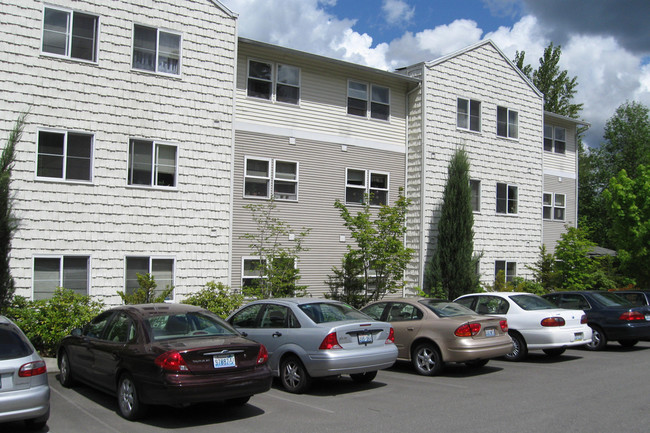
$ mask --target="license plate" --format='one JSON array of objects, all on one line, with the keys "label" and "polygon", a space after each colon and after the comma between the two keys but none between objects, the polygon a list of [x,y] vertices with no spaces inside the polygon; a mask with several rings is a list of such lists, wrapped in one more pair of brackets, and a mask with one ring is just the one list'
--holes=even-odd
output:
[{"label": "license plate", "polygon": [[373,342],[373,338],[371,334],[358,334],[358,343],[361,344],[369,344]]},{"label": "license plate", "polygon": [[646,321],[650,321],[650,315],[645,315],[645,317]]},{"label": "license plate", "polygon": [[575,333],[575,341],[583,341],[584,334],[582,333]]},{"label": "license plate", "polygon": [[485,336],[488,337],[492,337],[496,336],[496,330],[494,329],[486,329],[485,332]]},{"label": "license plate", "polygon": [[214,356],[213,359],[213,368],[217,368],[236,367],[235,356],[236,355],[230,355],[226,356],[219,356],[221,357]]}]

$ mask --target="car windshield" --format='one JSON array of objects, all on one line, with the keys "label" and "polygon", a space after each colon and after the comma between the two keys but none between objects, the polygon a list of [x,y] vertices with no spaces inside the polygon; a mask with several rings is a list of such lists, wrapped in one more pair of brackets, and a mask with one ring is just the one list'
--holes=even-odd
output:
[{"label": "car windshield", "polygon": [[535,310],[556,309],[558,307],[549,301],[540,297],[533,295],[523,294],[521,295],[514,295],[510,297],[519,307],[523,309],[528,311]]},{"label": "car windshield", "polygon": [[469,315],[475,315],[476,313],[472,310],[464,306],[454,302],[432,300],[428,300],[420,300],[419,302],[427,307],[432,311],[439,317],[449,317]]},{"label": "car windshield", "polygon": [[340,303],[309,303],[299,305],[299,307],[310,319],[316,323],[321,323],[350,320],[372,320],[370,317],[363,313],[346,304]]},{"label": "car windshield", "polygon": [[201,312],[190,312],[186,313],[153,316],[145,319],[145,326],[149,329],[154,341],[169,339],[188,338],[211,336],[224,336],[237,335],[237,332],[226,323],[214,316],[210,316]]},{"label": "car windshield", "polygon": [[0,324],[0,360],[12,359],[25,357],[32,354],[32,350],[29,344],[16,330],[11,324]]},{"label": "car windshield", "polygon": [[600,293],[592,293],[593,298],[602,305],[607,306],[618,306],[631,307],[635,306],[635,304],[620,296],[614,293],[606,292]]}]

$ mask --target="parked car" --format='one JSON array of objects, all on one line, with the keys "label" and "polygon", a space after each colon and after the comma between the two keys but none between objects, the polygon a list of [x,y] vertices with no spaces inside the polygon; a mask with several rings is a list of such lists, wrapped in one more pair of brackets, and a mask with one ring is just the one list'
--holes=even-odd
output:
[{"label": "parked car", "polygon": [[631,290],[628,289],[624,290],[616,290],[611,292],[622,297],[636,306],[645,306],[650,305],[650,291],[644,290]]},{"label": "parked car", "polygon": [[585,347],[591,350],[600,350],[606,347],[608,341],[618,341],[623,347],[632,347],[640,340],[650,339],[650,306],[639,307],[616,293],[601,291],[573,291],[571,292],[560,292],[544,295],[544,297],[556,305],[563,308],[579,308],[586,312],[588,325],[593,329],[593,341]]},{"label": "parked car", "polygon": [[16,421],[25,421],[28,427],[36,429],[42,428],[48,422],[50,411],[50,389],[48,381],[46,365],[29,340],[16,324],[4,316],[0,316],[0,423]]},{"label": "parked car", "polygon": [[374,320],[345,303],[331,300],[307,298],[256,300],[234,312],[227,320],[244,335],[265,345],[269,352],[269,364],[274,375],[279,377],[284,389],[295,394],[308,390],[313,378],[349,374],[354,381],[362,383],[373,381],[379,370],[393,366],[397,356],[397,349],[394,344],[394,334],[390,324]]},{"label": "parked car", "polygon": [[411,361],[418,374],[431,376],[440,373],[446,362],[461,362],[472,367],[481,367],[487,364],[489,359],[506,355],[513,350],[513,343],[508,334],[507,320],[503,318],[482,316],[478,315],[473,311],[457,303],[434,299],[403,298],[378,301],[365,306],[360,310],[375,319],[390,322],[394,329],[396,345],[398,349],[398,360]]},{"label": "parked car", "polygon": [[219,317],[202,308],[179,304],[143,304],[139,305],[126,305],[110,309],[100,314],[82,329],[77,329],[63,339],[58,350],[58,363],[60,370],[60,382],[68,388],[77,380],[117,396],[119,412],[126,419],[133,420],[141,416],[148,404],[175,405],[224,400],[229,405],[244,405],[252,395],[270,390],[272,376],[267,364],[268,354],[263,345],[245,338]]},{"label": "parked car", "polygon": [[592,341],[592,330],[587,324],[587,318],[584,312],[578,309],[568,310],[559,308],[548,301],[534,294],[514,292],[493,292],[464,295],[455,300],[480,314],[496,315],[506,317],[508,321],[509,332],[514,344],[514,350],[504,357],[508,360],[517,361],[525,359],[529,350],[541,350],[549,356],[558,356],[565,352],[566,347],[581,346]]}]

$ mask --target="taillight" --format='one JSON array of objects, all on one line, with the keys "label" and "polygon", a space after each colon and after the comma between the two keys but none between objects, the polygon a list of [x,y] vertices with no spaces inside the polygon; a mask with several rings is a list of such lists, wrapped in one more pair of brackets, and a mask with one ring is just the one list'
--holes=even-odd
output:
[{"label": "taillight", "polygon": [[459,326],[454,333],[457,337],[468,337],[476,335],[480,332],[481,326],[479,323],[470,323]]},{"label": "taillight", "polygon": [[319,348],[320,350],[341,349],[342,349],[338,342],[337,337],[335,332],[328,334],[322,342]]},{"label": "taillight", "polygon": [[393,344],[395,340],[394,335],[394,330],[391,326],[389,333],[389,335],[385,342],[385,344]]},{"label": "taillight", "polygon": [[583,314],[580,321],[581,324],[587,324],[588,322],[587,323],[587,318],[586,314]]},{"label": "taillight", "polygon": [[46,373],[47,371],[46,365],[44,361],[36,361],[30,362],[25,364],[21,366],[18,373],[19,377],[30,377],[40,375]]},{"label": "taillight", "polygon": [[622,313],[618,320],[630,321],[645,320],[645,315],[640,312],[636,311],[630,311],[628,312]]},{"label": "taillight", "polygon": [[561,317],[548,317],[550,318],[546,318],[541,321],[541,326],[548,327],[553,327],[564,326],[565,324],[565,320]]},{"label": "taillight", "polygon": [[507,320],[502,320],[498,323],[500,323],[500,326],[503,332],[506,333],[508,332],[508,327]]},{"label": "taillight", "polygon": [[189,369],[181,354],[176,351],[170,351],[162,354],[155,359],[155,364],[164,370],[174,372],[182,372],[189,371]]},{"label": "taillight", "polygon": [[261,344],[257,359],[257,365],[261,365],[265,364],[268,360],[268,352],[264,345],[262,344]]}]

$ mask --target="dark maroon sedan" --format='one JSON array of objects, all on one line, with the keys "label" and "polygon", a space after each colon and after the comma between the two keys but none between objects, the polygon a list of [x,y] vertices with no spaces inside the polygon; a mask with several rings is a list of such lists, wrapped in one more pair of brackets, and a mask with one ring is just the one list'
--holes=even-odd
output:
[{"label": "dark maroon sedan", "polygon": [[244,405],[252,395],[270,390],[272,375],[267,365],[268,355],[264,346],[243,337],[227,323],[212,313],[202,308],[179,304],[144,304],[120,306],[103,312],[82,329],[76,329],[61,342],[58,352],[61,384],[70,386],[77,380],[107,392],[117,395],[119,411],[124,418],[132,420],[142,416],[147,404],[182,405],[199,402],[222,401],[232,405]]}]

